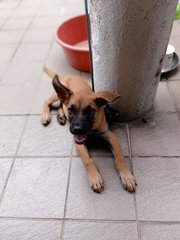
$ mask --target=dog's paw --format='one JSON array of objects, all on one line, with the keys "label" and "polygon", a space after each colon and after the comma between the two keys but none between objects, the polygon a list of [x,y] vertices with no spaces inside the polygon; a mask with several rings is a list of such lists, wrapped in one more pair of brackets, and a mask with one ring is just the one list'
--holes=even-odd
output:
[{"label": "dog's paw", "polygon": [[103,191],[104,187],[103,180],[101,176],[98,172],[97,170],[96,172],[90,175],[89,176],[90,185],[94,192],[99,193],[101,193]]},{"label": "dog's paw", "polygon": [[46,126],[50,123],[51,119],[51,115],[47,113],[45,114],[43,114],[41,120],[42,125]]},{"label": "dog's paw", "polygon": [[62,115],[58,114],[57,116],[57,120],[60,125],[65,125],[66,123],[66,119],[65,115]]},{"label": "dog's paw", "polygon": [[137,185],[135,177],[133,176],[129,170],[124,171],[126,172],[121,172],[120,174],[120,178],[121,178],[124,189],[130,192],[134,192],[136,188],[136,184]]}]

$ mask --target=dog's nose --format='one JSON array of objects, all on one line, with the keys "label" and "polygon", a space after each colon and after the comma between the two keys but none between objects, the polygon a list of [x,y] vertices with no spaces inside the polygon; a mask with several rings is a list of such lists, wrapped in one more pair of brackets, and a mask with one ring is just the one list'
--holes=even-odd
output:
[{"label": "dog's nose", "polygon": [[82,124],[78,123],[76,123],[75,122],[74,127],[73,131],[74,129],[74,134],[82,134],[84,130]]}]

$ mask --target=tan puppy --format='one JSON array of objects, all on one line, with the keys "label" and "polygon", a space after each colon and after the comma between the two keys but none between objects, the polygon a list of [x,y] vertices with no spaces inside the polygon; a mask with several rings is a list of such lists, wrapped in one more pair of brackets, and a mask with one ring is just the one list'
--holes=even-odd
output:
[{"label": "tan puppy", "polygon": [[105,91],[94,93],[86,81],[82,78],[78,76],[71,76],[61,77],[52,71],[44,67],[45,72],[53,79],[53,84],[55,91],[49,99],[45,101],[42,116],[42,124],[47,125],[50,121],[51,117],[50,112],[50,106],[56,101],[60,100],[60,106],[58,110],[58,115],[57,119],[62,126],[66,123],[66,119],[68,119],[70,123],[70,131],[74,136],[76,148],[83,162],[87,172],[90,184],[94,191],[100,193],[103,189],[103,180],[95,164],[89,155],[85,145],[86,139],[94,133],[102,137],[109,142],[115,159],[115,162],[118,173],[122,181],[123,187],[130,192],[135,191],[136,184],[136,180],[129,170],[125,162],[117,139],[113,132],[110,131],[107,124],[103,106],[107,103],[111,103],[121,96],[117,94]]}]

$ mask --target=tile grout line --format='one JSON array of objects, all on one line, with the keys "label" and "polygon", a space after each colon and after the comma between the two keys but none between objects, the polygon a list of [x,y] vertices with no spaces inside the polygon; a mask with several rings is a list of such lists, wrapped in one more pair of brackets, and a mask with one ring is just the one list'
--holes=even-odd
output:
[{"label": "tile grout line", "polygon": [[[81,222],[85,223],[88,222],[105,223],[132,223],[130,224],[136,223],[136,220],[121,220],[103,219],[91,219],[71,218],[66,218],[65,221],[70,222]],[[0,216],[0,220],[4,220],[3,219],[15,221],[17,220],[24,221],[30,221],[28,220],[35,221],[63,221],[63,218],[44,218],[38,217],[40,218],[32,217],[22,217],[4,216]],[[139,220],[140,225],[141,224],[152,225],[180,225],[180,221],[163,221],[145,220]]]},{"label": "tile grout line", "polygon": [[61,227],[60,240],[63,239],[64,231],[65,222],[66,218],[64,217],[66,217],[67,203],[69,191],[70,182],[71,174],[72,161],[73,155],[74,144],[74,140],[72,140],[72,146],[70,156],[69,170],[68,173],[67,186],[65,199],[64,210],[62,223]]},{"label": "tile grout line", "polygon": [[13,59],[20,47],[23,42],[23,40],[31,25],[33,21],[35,16],[36,16],[37,13],[40,8],[41,4],[40,4],[36,11],[33,15],[34,16],[28,17],[31,19],[22,36],[18,44],[17,45],[17,46],[11,57],[9,61],[11,63]]},{"label": "tile grout line", "polygon": [[[48,49],[46,57],[43,62],[45,66],[47,61],[47,60],[53,45],[54,41],[54,37],[53,36],[49,44],[49,49]],[[38,81],[35,89],[34,94],[36,94],[38,90],[40,82],[44,72],[43,70],[43,68],[39,77],[39,81]],[[30,107],[29,108],[29,114],[31,117],[31,113],[33,106],[33,102],[32,102]],[[42,6],[43,0],[42,0],[40,5],[34,17],[33,18],[37,16],[37,13],[41,6]],[[31,20],[31,24],[32,26],[32,22]],[[55,113],[54,115],[56,115]],[[41,117],[41,114],[40,115]]]},{"label": "tile grout line", "polygon": [[175,96],[171,87],[168,81],[167,83],[167,87],[168,91],[172,98],[174,106],[176,110],[176,114],[177,114],[179,121],[180,119],[180,114],[178,106],[178,103],[176,101]]},{"label": "tile grout line", "polygon": [[[127,124],[126,127],[127,131],[128,145],[129,153],[129,157],[130,167],[133,174],[134,174],[133,166],[132,155],[132,147],[131,140],[130,131],[129,124]],[[138,240],[141,240],[141,233],[140,224],[138,220],[138,216],[137,203],[136,196],[135,194],[137,193],[133,193],[134,206],[135,210],[136,224],[137,228]]]},{"label": "tile grout line", "polygon": [[28,120],[28,117],[25,118],[24,126],[21,133],[17,147],[12,163],[7,176],[3,189],[0,199],[0,204],[1,204],[5,193],[6,189],[11,173],[16,160],[16,157],[19,150],[20,144],[21,146],[21,141],[25,131]]}]

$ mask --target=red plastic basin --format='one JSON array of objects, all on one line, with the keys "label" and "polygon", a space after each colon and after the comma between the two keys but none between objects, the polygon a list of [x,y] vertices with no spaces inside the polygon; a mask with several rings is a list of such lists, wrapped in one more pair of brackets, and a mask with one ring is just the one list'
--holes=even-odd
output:
[{"label": "red plastic basin", "polygon": [[86,26],[86,19],[85,15],[81,15],[67,20],[61,24],[58,28],[56,32],[56,38],[57,42],[61,45],[64,51],[66,57],[70,65],[75,68],[82,71],[89,72],[90,72],[90,57],[89,53],[88,40]]}]

